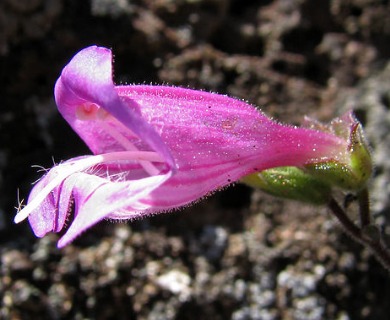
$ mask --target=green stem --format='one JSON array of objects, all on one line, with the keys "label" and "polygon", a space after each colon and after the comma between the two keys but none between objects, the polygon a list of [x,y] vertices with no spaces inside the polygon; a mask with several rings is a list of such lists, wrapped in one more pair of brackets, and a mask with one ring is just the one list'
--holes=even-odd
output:
[{"label": "green stem", "polygon": [[[366,236],[362,230],[362,229],[355,225],[338,203],[332,198],[331,198],[328,205],[331,211],[338,220],[343,227],[346,232],[357,242],[369,248],[380,263],[390,272],[390,252],[383,244],[380,240],[374,240],[371,238]],[[362,228],[366,227],[370,220],[366,215],[369,215],[368,204],[368,191],[367,193],[367,201],[364,201],[366,195],[362,194],[362,203],[359,199],[359,207],[361,218]]]},{"label": "green stem", "polygon": [[371,223],[370,211],[369,206],[369,197],[368,190],[369,189],[365,188],[364,189],[360,191],[357,195],[357,197],[359,205],[359,212],[361,228],[368,227]]},{"label": "green stem", "polygon": [[328,206],[331,211],[338,220],[344,229],[347,234],[351,236],[354,240],[360,243],[362,243],[362,234],[361,229],[356,226],[347,215],[346,213],[336,201],[332,198],[331,198],[328,204]]}]

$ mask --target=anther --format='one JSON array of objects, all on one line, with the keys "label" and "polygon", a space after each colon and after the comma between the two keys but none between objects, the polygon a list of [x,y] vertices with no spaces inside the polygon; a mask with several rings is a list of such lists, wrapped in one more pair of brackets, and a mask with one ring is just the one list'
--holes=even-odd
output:
[{"label": "anther", "polygon": [[99,106],[93,103],[85,103],[81,105],[79,105],[76,109],[76,117],[80,120],[93,120],[97,118],[98,116]]}]

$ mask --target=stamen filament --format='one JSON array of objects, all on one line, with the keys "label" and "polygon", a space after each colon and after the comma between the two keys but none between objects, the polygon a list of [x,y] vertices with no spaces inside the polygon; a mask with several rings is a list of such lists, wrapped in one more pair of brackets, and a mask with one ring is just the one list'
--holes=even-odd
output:
[{"label": "stamen filament", "polygon": [[[136,146],[132,143],[121,133],[116,129],[112,127],[105,122],[101,120],[101,124],[105,131],[115,139],[127,150],[132,151],[136,151],[138,150]],[[140,164],[147,173],[152,176],[156,175],[160,172],[159,171],[151,162],[147,161],[139,161]]]}]

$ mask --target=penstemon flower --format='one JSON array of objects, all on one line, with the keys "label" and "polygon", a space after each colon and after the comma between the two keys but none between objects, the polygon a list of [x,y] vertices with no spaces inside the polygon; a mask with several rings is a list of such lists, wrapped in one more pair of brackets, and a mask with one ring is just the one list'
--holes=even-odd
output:
[{"label": "penstemon flower", "polygon": [[83,232],[103,219],[132,219],[178,208],[189,204],[245,176],[271,168],[289,166],[298,167],[342,161],[348,151],[348,141],[336,134],[315,129],[286,126],[271,120],[258,110],[244,102],[221,95],[176,87],[140,85],[115,86],[112,80],[112,58],[110,49],[92,46],[80,51],[63,70],[55,86],[55,98],[59,111],[70,125],[86,143],[94,155],[78,157],[59,164],[50,169],[32,189],[27,205],[15,216],[15,223],[28,218],[35,236],[42,237],[49,232],[60,232],[68,224],[66,231],[58,243],[59,248],[67,245]]}]

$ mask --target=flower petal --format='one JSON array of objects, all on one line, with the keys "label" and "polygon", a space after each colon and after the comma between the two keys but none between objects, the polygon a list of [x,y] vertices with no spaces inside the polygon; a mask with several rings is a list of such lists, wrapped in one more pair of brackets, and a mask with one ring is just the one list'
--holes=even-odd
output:
[{"label": "flower petal", "polygon": [[168,172],[167,174],[149,177],[133,181],[119,182],[108,182],[99,185],[95,183],[96,177],[91,175],[81,174],[85,176],[76,178],[80,181],[74,185],[73,194],[75,201],[75,209],[74,219],[68,229],[58,243],[59,248],[67,245],[83,232],[103,219],[110,217],[110,213],[127,208],[127,219],[135,218],[140,215],[133,209],[139,207],[138,201],[169,179],[172,173]]},{"label": "flower petal", "polygon": [[[137,216],[136,212],[139,208],[145,206],[138,201],[144,198],[152,191],[157,188],[172,176],[172,170],[167,170],[158,175],[150,176],[145,176],[139,165],[133,163],[113,164],[103,162],[119,158],[118,162],[125,156],[139,155],[145,159],[160,161],[152,152],[119,152],[112,154],[97,156],[83,157],[72,159],[51,169],[37,184],[31,192],[27,206],[23,210],[27,210],[30,224],[36,236],[42,237],[49,232],[58,232],[62,230],[67,222],[71,224],[59,242],[60,247],[66,245],[81,233],[101,220],[109,217],[113,213],[125,209],[133,211],[126,213],[127,219]],[[88,173],[80,171],[70,172],[68,167],[83,168],[86,162],[96,164],[101,157],[101,164],[92,169]],[[125,179],[116,177],[119,168],[125,172]],[[73,212],[73,221],[66,222],[71,212]],[[36,205],[36,199],[40,199]]]},{"label": "flower petal", "polygon": [[126,105],[118,95],[115,89],[112,79],[112,57],[111,50],[101,47],[91,46],[80,51],[63,70],[61,76],[58,80],[55,87],[55,95],[58,108],[64,117],[70,124],[74,130],[78,132],[94,153],[102,153],[106,151],[97,147],[96,141],[101,140],[107,142],[107,136],[103,134],[101,128],[92,124],[88,128],[83,120],[77,118],[77,108],[87,102],[96,104],[122,123],[141,140],[147,144],[162,156],[173,169],[174,167],[174,161],[169,151],[161,140],[159,136],[147,122],[139,115],[137,111],[139,107],[136,102],[126,99]]}]

